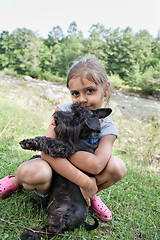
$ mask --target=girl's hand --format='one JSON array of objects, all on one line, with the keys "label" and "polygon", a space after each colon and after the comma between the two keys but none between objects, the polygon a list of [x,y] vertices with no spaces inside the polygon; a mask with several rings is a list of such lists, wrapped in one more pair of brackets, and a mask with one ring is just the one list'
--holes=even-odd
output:
[{"label": "girl's hand", "polygon": [[88,184],[84,187],[80,187],[81,192],[83,196],[86,201],[88,206],[90,207],[91,205],[91,200],[97,192],[98,190],[98,188],[96,184],[96,179],[93,177],[90,178],[90,182],[89,184],[87,183]]}]

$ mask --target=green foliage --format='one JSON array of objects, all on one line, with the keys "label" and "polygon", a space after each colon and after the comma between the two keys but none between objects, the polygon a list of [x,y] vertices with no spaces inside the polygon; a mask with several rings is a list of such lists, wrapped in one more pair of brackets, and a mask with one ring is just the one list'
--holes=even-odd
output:
[{"label": "green foliage", "polygon": [[3,72],[4,75],[8,75],[14,77],[18,76],[17,75],[17,72],[14,70],[10,68],[5,68]]},{"label": "green foliage", "polygon": [[65,82],[65,78],[64,78],[57,76],[54,75],[50,72],[44,71],[46,72],[41,73],[40,79],[41,78],[42,79],[44,79],[48,81],[54,82],[58,82],[62,83]]},{"label": "green foliage", "polygon": [[83,45],[81,39],[78,37],[73,33],[73,34],[66,38],[61,42],[61,45],[57,45],[56,49],[55,50],[55,68],[57,73],[62,77],[66,76],[67,74],[67,72],[70,66],[75,60],[76,59],[82,55],[83,47]]},{"label": "green foliage", "polygon": [[0,69],[3,70],[5,68],[9,68],[7,67],[11,68],[12,66],[13,61],[14,57],[13,51],[14,49],[14,43],[12,37],[13,36],[8,34],[10,33],[7,31],[2,31],[2,33],[0,35],[0,61],[1,59],[0,64]]},{"label": "green foliage", "polygon": [[77,27],[77,23],[74,21],[72,22],[71,22],[69,26],[67,31],[68,33],[68,35],[72,35],[77,33],[78,31]]},{"label": "green foliage", "polygon": [[107,62],[108,64],[107,55],[108,55],[105,41],[105,37],[107,33],[107,30],[102,26],[104,25],[96,24],[91,27],[89,31],[90,33],[89,38],[84,40],[83,44],[84,46],[84,50],[83,50],[86,55],[89,55],[98,58],[104,66],[105,67],[107,68]]},{"label": "green foliage", "polygon": [[146,31],[141,31],[135,35],[136,41],[136,49],[137,53],[136,60],[139,65],[140,72],[143,73],[145,72],[148,67],[150,67],[151,63],[152,60],[154,55],[153,54],[153,39],[151,35]]},{"label": "green foliage", "polygon": [[109,78],[110,83],[111,81],[111,86],[116,89],[120,89],[124,87],[124,82],[118,75],[114,74],[115,75],[111,75]]},{"label": "green foliage", "polygon": [[160,60],[158,60],[156,65],[152,67],[152,74],[154,78],[159,79],[160,79]]},{"label": "green foliage", "polygon": [[109,72],[118,74],[121,78],[125,80],[126,84],[129,84],[130,76],[134,73],[135,57],[134,53],[136,49],[135,43],[135,39],[130,30],[125,31],[124,33],[119,31],[119,29],[118,29],[110,36],[111,40],[107,38],[108,46],[109,44],[108,60],[108,64]]},{"label": "green foliage", "polygon": [[[11,34],[7,31],[2,31],[0,34],[0,70],[6,69],[12,69],[19,74],[25,75],[29,75],[33,77],[40,78],[43,76],[47,79],[52,79],[51,75],[65,77],[70,66],[75,60],[87,55],[98,58],[104,66],[109,75],[117,75],[123,80],[125,85],[132,89],[139,89],[143,92],[153,95],[159,86],[160,72],[160,33],[154,39],[146,30],[140,31],[137,33],[133,33],[131,28],[127,27],[125,30],[115,29],[107,29],[101,24],[93,24],[89,30],[89,37],[84,39],[82,32],[78,30],[77,24],[74,20],[68,27],[67,36],[64,35],[60,26],[53,27],[49,33],[47,39],[40,38],[36,34],[27,28],[17,29]],[[147,80],[146,72],[151,71],[152,73]],[[153,84],[149,83],[151,79],[155,79]]]},{"label": "green foliage", "polygon": [[154,74],[154,69],[155,68],[151,67],[149,68],[143,73],[139,82],[139,86],[141,87],[143,93],[147,94],[152,95],[157,92],[160,91],[160,77],[156,79],[155,77],[154,79],[155,72]]},{"label": "green foliage", "polygon": [[38,67],[36,68],[32,68],[27,71],[28,75],[29,75],[34,78],[40,79],[41,75],[41,71]]},{"label": "green foliage", "polygon": [[64,37],[62,29],[61,30],[60,26],[55,26],[57,27],[53,27],[51,31],[49,32],[48,37],[45,41],[45,43],[49,48],[54,46],[55,45]]}]

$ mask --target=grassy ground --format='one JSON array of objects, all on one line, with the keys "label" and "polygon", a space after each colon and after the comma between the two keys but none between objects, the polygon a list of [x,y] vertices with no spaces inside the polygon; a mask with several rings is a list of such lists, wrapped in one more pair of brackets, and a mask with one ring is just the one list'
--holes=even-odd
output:
[{"label": "grassy ground", "polygon": [[[107,203],[113,214],[113,221],[105,223],[100,221],[100,227],[92,232],[88,232],[82,228],[64,234],[64,236],[56,237],[53,239],[149,239],[159,239],[159,233],[160,227],[159,223],[160,215],[158,177],[158,162],[160,158],[160,127],[158,122],[154,117],[147,122],[141,121],[135,118],[133,119],[117,116],[115,114],[110,117],[117,123],[119,130],[119,137],[114,146],[113,153],[120,157],[125,161],[128,171],[127,176],[122,180],[107,190],[105,190],[99,194],[105,203]],[[33,137],[39,135],[44,135],[46,129],[50,121],[54,109],[58,102],[68,101],[60,93],[55,93],[55,99],[52,103],[45,98],[41,89],[37,87],[29,87],[23,84],[16,85],[8,83],[0,82],[0,178],[10,174],[14,174],[19,164],[31,157],[33,153],[29,151],[22,150],[18,143],[24,138]],[[35,195],[31,192],[23,190],[20,192],[16,193],[5,199],[0,201],[0,218],[11,223],[5,223],[0,220],[0,239],[17,240],[24,229],[11,224],[12,223],[24,226],[30,228],[37,225],[41,226],[45,223],[46,215],[42,210],[39,212],[30,205],[29,200]]]}]

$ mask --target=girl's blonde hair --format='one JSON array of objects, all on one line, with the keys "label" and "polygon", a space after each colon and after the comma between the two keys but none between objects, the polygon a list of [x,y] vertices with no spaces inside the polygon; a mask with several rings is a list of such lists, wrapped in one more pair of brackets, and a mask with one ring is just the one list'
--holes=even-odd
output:
[{"label": "girl's blonde hair", "polygon": [[[84,57],[79,61],[72,65],[68,73],[67,78],[67,86],[69,89],[69,83],[70,79],[74,78],[79,77],[83,80],[85,78],[86,78],[91,81],[92,81],[96,84],[100,84],[101,86],[105,88],[108,81],[108,79],[106,71],[103,66],[97,59],[90,57]],[[110,93],[108,93],[107,102],[108,102],[110,97]]]}]

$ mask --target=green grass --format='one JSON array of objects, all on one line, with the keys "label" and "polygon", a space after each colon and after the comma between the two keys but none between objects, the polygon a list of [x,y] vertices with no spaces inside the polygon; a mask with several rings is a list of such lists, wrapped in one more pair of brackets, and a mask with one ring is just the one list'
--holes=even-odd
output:
[{"label": "green grass", "polygon": [[[131,240],[132,239],[159,239],[159,232],[160,228],[159,221],[160,217],[159,182],[158,177],[160,153],[159,144],[160,146],[160,128],[158,120],[154,118],[147,121],[142,121],[135,118],[133,119],[113,115],[112,118],[117,123],[119,130],[119,137],[114,146],[113,153],[120,157],[125,161],[128,171],[126,177],[115,185],[99,194],[104,202],[108,205],[112,212],[113,216],[113,220],[107,223],[100,221],[99,228],[88,233],[84,228],[77,229],[71,232],[66,232],[63,236],[53,238],[55,239],[79,239],[73,236],[80,236],[80,239],[125,239]],[[16,86],[8,83],[0,82],[0,178],[10,174],[14,174],[19,164],[31,157],[33,153],[29,151],[22,150],[18,144],[21,139],[28,137],[33,137],[39,135],[44,135],[57,101],[50,102],[43,97],[43,92],[38,88],[34,87],[30,88],[26,85],[22,84]],[[34,197],[34,193],[24,190],[14,194],[3,200],[0,200],[0,218],[1,218],[11,223],[5,223],[0,221],[0,239],[5,240],[5,239],[14,240],[20,239],[20,235],[24,230],[23,228],[10,224],[13,223],[30,228],[38,225],[41,226],[45,223],[46,215],[43,210],[33,209],[29,202],[30,199]],[[90,221],[89,215],[87,220]]]}]

